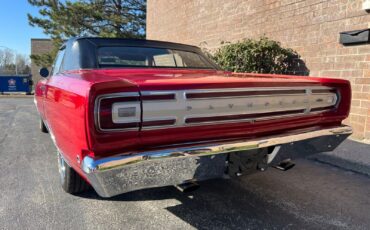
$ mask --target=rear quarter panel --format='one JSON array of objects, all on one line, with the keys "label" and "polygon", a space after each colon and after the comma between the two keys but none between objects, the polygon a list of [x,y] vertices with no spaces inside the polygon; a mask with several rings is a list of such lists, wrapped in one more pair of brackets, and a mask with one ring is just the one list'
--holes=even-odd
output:
[{"label": "rear quarter panel", "polygon": [[44,120],[46,119],[45,116],[43,103],[44,93],[43,87],[45,90],[45,85],[47,80],[45,79],[41,79],[35,86],[34,100],[35,104],[36,107],[39,113],[41,118]]},{"label": "rear quarter panel", "polygon": [[86,120],[88,129],[87,132],[89,143],[90,150],[94,153],[95,156],[105,156],[132,150],[138,148],[139,142],[139,131],[137,130],[119,132],[111,131],[100,131],[96,129],[95,122],[95,101],[97,96],[117,93],[128,92],[139,92],[139,91],[136,85],[128,81],[115,78],[105,77],[106,78],[102,81],[95,82],[91,87],[89,94],[89,99],[87,116]]},{"label": "rear quarter panel", "polygon": [[53,139],[57,147],[62,153],[68,163],[77,170],[79,170],[79,165],[76,158],[82,159],[82,150],[87,149],[88,147],[86,135],[85,116],[87,96],[90,87],[90,83],[82,80],[72,75],[64,74],[60,74],[49,79],[46,88],[46,93],[44,101],[44,110],[47,123]]},{"label": "rear quarter panel", "polygon": [[82,71],[72,71],[52,77],[48,80],[44,108],[48,125],[51,130],[55,143],[72,167],[81,174],[80,165],[77,161],[77,157],[82,160],[84,156],[91,154],[95,156],[109,155],[136,148],[139,141],[138,131],[118,132],[101,132],[97,130],[94,123],[95,113],[94,109],[95,100],[98,95],[115,93],[120,92],[138,92],[137,86],[125,80],[110,77],[100,73],[95,73],[89,70]]}]

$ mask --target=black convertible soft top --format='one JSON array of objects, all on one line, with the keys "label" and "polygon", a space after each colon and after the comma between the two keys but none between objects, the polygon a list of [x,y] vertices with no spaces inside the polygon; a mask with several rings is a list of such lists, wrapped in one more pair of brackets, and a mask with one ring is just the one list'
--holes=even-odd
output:
[{"label": "black convertible soft top", "polygon": [[65,53],[63,67],[64,70],[87,69],[93,69],[99,67],[96,53],[99,47],[120,46],[146,47],[157,48],[164,48],[187,51],[195,53],[200,55],[210,62],[215,69],[219,69],[219,67],[208,58],[204,55],[199,47],[177,43],[161,41],[140,39],[109,38],[89,37],[80,37],[76,38],[72,38],[65,42],[65,44],[60,48],[61,50],[65,49]]},{"label": "black convertible soft top", "polygon": [[102,46],[127,46],[146,47],[167,48],[172,49],[176,49],[195,52],[200,50],[201,49],[195,46],[177,43],[162,41],[155,40],[137,39],[114,38],[110,38],[88,37],[78,37],[80,38],[75,38],[69,39],[73,41],[78,41],[80,44],[86,42],[90,43],[97,47]]}]

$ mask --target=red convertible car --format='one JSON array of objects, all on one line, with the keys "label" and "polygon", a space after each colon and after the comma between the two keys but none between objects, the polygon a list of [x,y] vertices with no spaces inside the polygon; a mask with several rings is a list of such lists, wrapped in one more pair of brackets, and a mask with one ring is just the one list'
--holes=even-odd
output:
[{"label": "red convertible car", "polygon": [[294,166],[292,159],[324,151],[333,151],[353,130],[341,123],[349,114],[351,95],[350,84],[347,80],[262,74],[239,74],[223,71],[196,47],[182,44],[145,40],[94,38],[71,38],[61,48],[51,72],[44,68],[39,71],[43,79],[38,82],[35,91],[35,103],[40,115],[40,127],[43,132],[49,132],[57,148],[61,183],[65,191],[72,194],[81,192],[92,186],[101,197],[108,197],[127,192],[147,188],[175,185],[185,188],[191,187],[198,181],[214,178],[221,178],[244,175],[265,170],[270,166],[285,170]]}]

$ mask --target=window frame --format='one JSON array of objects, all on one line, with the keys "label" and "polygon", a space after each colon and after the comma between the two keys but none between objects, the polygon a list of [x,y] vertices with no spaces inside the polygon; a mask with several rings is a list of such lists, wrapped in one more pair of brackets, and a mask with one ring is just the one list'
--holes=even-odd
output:
[{"label": "window frame", "polygon": [[58,52],[58,54],[56,56],[51,72],[51,76],[54,76],[60,73],[63,65],[66,52],[66,51],[65,47],[62,47]]}]

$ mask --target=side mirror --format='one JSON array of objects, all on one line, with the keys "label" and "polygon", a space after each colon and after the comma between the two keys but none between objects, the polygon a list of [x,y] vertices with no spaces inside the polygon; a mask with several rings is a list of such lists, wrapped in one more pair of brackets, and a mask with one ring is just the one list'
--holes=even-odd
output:
[{"label": "side mirror", "polygon": [[39,72],[40,75],[45,78],[49,76],[49,70],[46,68],[44,67],[40,69]]}]

